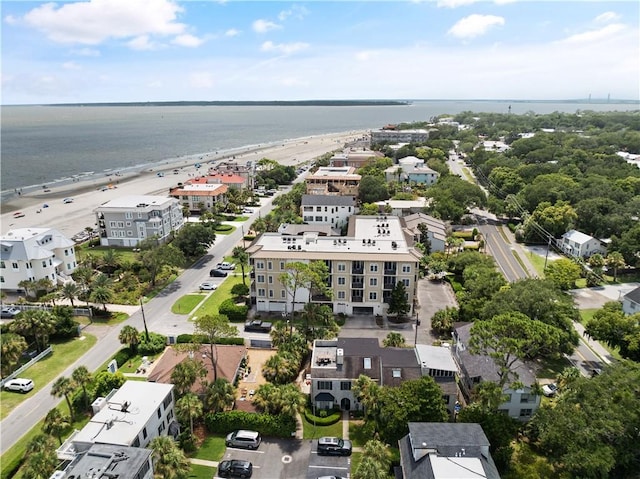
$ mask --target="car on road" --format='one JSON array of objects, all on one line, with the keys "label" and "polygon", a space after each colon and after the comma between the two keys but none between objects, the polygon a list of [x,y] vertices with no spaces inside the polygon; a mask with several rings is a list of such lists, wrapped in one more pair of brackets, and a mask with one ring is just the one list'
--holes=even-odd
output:
[{"label": "car on road", "polygon": [[25,214],[23,212],[19,211],[18,211],[14,213],[13,212],[13,217],[16,218],[20,218],[25,217]]},{"label": "car on road", "polygon": [[22,311],[21,310],[15,307],[2,307],[1,313],[0,314],[0,318],[5,319],[14,319],[16,315],[20,313]]},{"label": "car on road", "polygon": [[220,462],[218,468],[218,476],[226,478],[231,477],[250,478],[252,475],[253,466],[251,462],[243,460],[231,459],[233,460],[225,460]]},{"label": "car on road", "polygon": [[225,439],[225,443],[227,447],[231,447],[249,449],[255,450],[258,449],[262,439],[260,434],[256,431],[246,430],[237,430],[228,434]]},{"label": "car on road", "polygon": [[74,202],[73,198],[64,198],[63,201],[64,204],[69,204]]},{"label": "car on road", "polygon": [[226,277],[228,273],[225,271],[218,269],[214,269],[210,270],[210,276],[213,277]]},{"label": "car on road", "polygon": [[236,266],[235,263],[223,262],[216,264],[216,269],[221,270],[234,270]]},{"label": "car on road", "polygon": [[554,396],[557,392],[558,386],[554,383],[549,383],[551,384],[546,384],[542,387],[542,391],[545,397],[550,397]]},{"label": "car on road", "polygon": [[34,388],[34,384],[31,379],[19,378],[15,378],[8,381],[3,385],[6,390],[20,392],[24,394],[30,391]]},{"label": "car on road", "polygon": [[252,214],[253,212],[253,211],[247,208],[246,208],[241,211],[245,214]]},{"label": "car on road", "polygon": [[351,441],[335,437],[322,437],[318,440],[317,453],[320,455],[329,455],[350,456],[352,452],[352,445]]},{"label": "car on road", "polygon": [[346,478],[339,476],[319,476],[318,479],[346,479]]},{"label": "car on road", "polygon": [[204,282],[200,284],[199,288],[202,292],[204,290],[211,291],[216,290],[218,285],[211,282]]},{"label": "car on road", "polygon": [[245,321],[244,330],[248,332],[258,332],[269,333],[272,327],[272,323],[259,320],[253,320],[249,321]]}]

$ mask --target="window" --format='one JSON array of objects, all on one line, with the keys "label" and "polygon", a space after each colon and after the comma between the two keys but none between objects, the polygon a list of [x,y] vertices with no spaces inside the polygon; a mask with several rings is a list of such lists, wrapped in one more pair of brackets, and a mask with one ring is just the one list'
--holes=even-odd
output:
[{"label": "window", "polygon": [[136,437],[131,445],[133,447],[139,447],[140,445],[140,441],[139,436],[136,436]]},{"label": "window", "polygon": [[163,406],[165,410],[168,409],[171,404],[172,400],[172,395],[170,392],[165,398],[163,401]]},{"label": "window", "polygon": [[344,391],[347,390],[351,390],[351,382],[349,381],[341,381],[340,386],[340,390]]},{"label": "window", "polygon": [[402,377],[401,373],[401,369],[393,369],[392,372],[392,376],[395,378],[400,378]]},{"label": "window", "polygon": [[129,230],[127,232],[127,236],[131,237],[132,235],[133,237],[133,232]]},{"label": "window", "polygon": [[273,290],[269,290],[269,297],[272,298],[274,297],[274,292]]},{"label": "window", "polygon": [[258,296],[263,297],[265,297],[266,293],[265,289],[261,288],[259,289],[258,290]]},{"label": "window", "polygon": [[157,411],[157,417],[160,418],[161,418],[161,407],[159,407]]},{"label": "window", "polygon": [[317,206],[316,209],[317,212],[321,212],[322,211],[322,207],[321,206]]},{"label": "window", "polygon": [[265,262],[259,261],[255,263],[255,267],[258,269],[264,269],[264,263]]},{"label": "window", "polygon": [[321,222],[323,221],[323,217],[321,216],[315,216],[315,221],[317,222]]},{"label": "window", "polygon": [[280,264],[280,270],[284,270],[285,268],[285,262],[281,261]]},{"label": "window", "polygon": [[146,439],[148,435],[147,432],[146,427],[144,427],[142,431],[143,435],[143,439]]},{"label": "window", "polygon": [[273,268],[273,264],[270,260],[268,263],[267,261],[267,268],[268,270],[272,270]]},{"label": "window", "polygon": [[520,397],[520,402],[522,403],[526,403],[530,401],[530,395],[527,393],[522,393]]},{"label": "window", "polygon": [[273,284],[273,276],[268,276],[268,282],[269,284]]},{"label": "window", "polygon": [[339,291],[338,294],[338,299],[345,299],[346,296],[344,291]]},{"label": "window", "polygon": [[4,261],[0,261],[0,267],[1,269],[5,269],[6,268],[5,263]]},{"label": "window", "polygon": [[67,256],[69,255],[68,249],[65,249],[64,251],[64,255]]},{"label": "window", "polygon": [[[12,269],[17,270],[19,269],[19,266],[17,262],[12,262]],[[47,262],[43,261],[43,267],[46,267],[46,263]]]},{"label": "window", "polygon": [[530,417],[532,414],[532,409],[521,409],[520,412],[520,417]]},{"label": "window", "polygon": [[162,422],[161,422],[157,430],[158,432],[158,436],[160,436],[164,430],[165,429],[165,425],[164,421]]},{"label": "window", "polygon": [[369,300],[377,300],[377,293],[375,292],[370,292],[369,295]]},{"label": "window", "polygon": [[118,221],[117,223],[117,227],[120,228],[124,228],[124,222],[122,221]]},{"label": "window", "polygon": [[370,278],[370,286],[377,286],[377,278]]},{"label": "window", "polygon": [[411,280],[404,278],[406,279],[402,279],[402,281],[405,287],[409,287],[410,281]]},{"label": "window", "polygon": [[344,277],[338,277],[338,285],[345,285],[346,283],[346,278]]},{"label": "window", "polygon": [[377,272],[378,270],[378,264],[375,263],[370,265],[370,272]]},{"label": "window", "polygon": [[409,265],[403,265],[402,268],[402,272],[405,273],[410,273],[411,271],[411,266]]},{"label": "window", "polygon": [[342,272],[346,271],[346,265],[343,263],[339,263],[337,267],[338,272]]},{"label": "window", "polygon": [[115,228],[117,223],[114,221],[110,221],[109,223],[109,227],[111,228]]},{"label": "window", "polygon": [[265,282],[265,276],[263,275],[257,275],[257,282],[261,282],[261,283]]},{"label": "window", "polygon": [[363,365],[364,369],[371,369],[372,365],[371,360],[371,358],[364,358],[363,361]]},{"label": "window", "polygon": [[318,381],[317,385],[318,390],[332,390],[332,382],[330,381]]},{"label": "window", "polygon": [[0,283],[4,283],[5,281],[3,276],[0,276]]},{"label": "window", "polygon": [[[47,267],[46,261],[42,261],[42,267],[45,268],[46,268],[46,265]],[[13,263],[14,270],[15,268],[16,270],[18,266],[17,263]]]},{"label": "window", "polygon": [[[147,460],[141,467],[135,477],[135,479],[141,479],[145,477],[150,469],[150,461]],[[139,445],[139,440],[137,445],[133,444],[132,446],[134,447],[138,447]]]},{"label": "window", "polygon": [[286,294],[285,290],[281,290],[281,298],[284,299],[286,298]]},{"label": "window", "polygon": [[127,221],[126,224],[127,227],[131,227],[131,222],[129,221]]}]

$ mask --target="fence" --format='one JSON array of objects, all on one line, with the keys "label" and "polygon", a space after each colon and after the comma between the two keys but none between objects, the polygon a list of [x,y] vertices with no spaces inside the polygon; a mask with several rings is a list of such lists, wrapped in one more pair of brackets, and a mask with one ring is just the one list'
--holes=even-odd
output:
[{"label": "fence", "polygon": [[[21,304],[8,304],[7,306],[15,307],[21,311],[37,310],[41,310],[52,311],[54,307],[45,305]],[[92,310],[89,308],[72,308],[74,316],[81,316],[92,317]],[[64,305],[58,305],[61,306],[66,306]]]},{"label": "fence", "polygon": [[8,376],[0,381],[0,388],[3,388],[5,383],[9,380],[14,378],[20,375],[24,371],[44,357],[49,354],[53,352],[52,346],[50,346],[45,350],[43,351],[28,362]]}]

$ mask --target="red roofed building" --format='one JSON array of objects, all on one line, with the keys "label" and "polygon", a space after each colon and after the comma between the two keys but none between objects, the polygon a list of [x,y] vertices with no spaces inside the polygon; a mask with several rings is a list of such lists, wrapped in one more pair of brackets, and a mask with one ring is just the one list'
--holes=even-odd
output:
[{"label": "red roofed building", "polygon": [[232,189],[241,189],[248,188],[248,178],[238,175],[234,173],[225,173],[217,172],[209,175],[205,177],[198,178],[195,180],[202,180],[208,183],[216,183],[223,184]]},{"label": "red roofed building", "polygon": [[183,207],[188,207],[190,211],[197,212],[202,210],[202,208],[209,210],[217,204],[225,205],[227,201],[226,195],[228,191],[227,185],[219,183],[207,183],[205,178],[196,178],[183,185],[170,189],[169,196],[178,199]]}]

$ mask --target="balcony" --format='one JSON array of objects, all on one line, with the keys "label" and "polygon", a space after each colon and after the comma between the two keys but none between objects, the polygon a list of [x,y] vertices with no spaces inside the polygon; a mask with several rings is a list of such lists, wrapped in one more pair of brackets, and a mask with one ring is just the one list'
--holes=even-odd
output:
[{"label": "balcony", "polygon": [[351,285],[352,289],[363,289],[364,285],[364,281],[362,280],[352,280],[352,281]]},{"label": "balcony", "polygon": [[363,301],[363,297],[361,296],[352,295],[352,297],[351,301],[355,303],[362,303]]},{"label": "balcony", "polygon": [[363,265],[354,264],[352,267],[352,274],[363,274],[364,272],[364,265],[362,264]]}]

